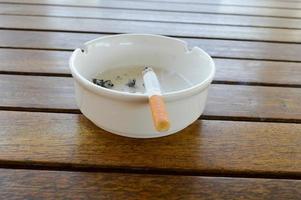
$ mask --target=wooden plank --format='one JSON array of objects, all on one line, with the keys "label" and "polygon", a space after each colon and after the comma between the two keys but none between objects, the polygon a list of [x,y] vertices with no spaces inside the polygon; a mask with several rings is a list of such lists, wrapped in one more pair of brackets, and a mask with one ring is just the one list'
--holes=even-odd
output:
[{"label": "wooden plank", "polygon": [[[301,181],[295,180],[250,179],[240,178],[222,178],[179,176],[148,175],[126,174],[120,174],[74,172],[19,170],[1,169],[0,174],[1,179],[0,186],[1,186],[0,193],[3,198],[8,199],[100,199],[138,199],[203,199],[205,195],[207,199],[234,199],[238,197],[241,199],[297,199],[301,194]],[[189,187],[184,186],[189,185]]]},{"label": "wooden plank", "polygon": [[[301,90],[298,88],[263,87],[233,85],[213,84],[210,90],[207,105],[204,114],[210,116],[218,116],[252,118],[258,118],[262,120],[266,118],[286,120],[300,121],[301,117],[301,106],[299,103],[301,96]],[[47,77],[16,76],[14,75],[0,75],[0,90],[2,97],[0,100],[0,106],[3,108],[19,107],[24,108],[36,108],[70,110],[77,110],[74,97],[73,88],[72,78]]]},{"label": "wooden plank", "polygon": [[173,36],[198,37],[226,39],[248,40],[255,41],[267,41],[282,42],[297,43],[301,42],[301,30],[281,29],[250,27],[227,26],[219,25],[179,24],[181,23],[154,22],[132,21],[101,20],[99,19],[85,19],[46,17],[20,16],[8,16],[3,15],[0,19],[0,27],[7,29],[53,30],[54,31],[70,31],[106,33],[134,33],[141,32],[155,34],[163,34]]},{"label": "wooden plank", "polygon": [[29,31],[22,31],[4,30],[0,30],[0,47],[19,48],[53,49],[64,50],[72,50],[78,47],[80,47],[86,42],[90,40],[94,39],[98,37],[105,36],[105,34],[91,34],[60,32],[51,32]]},{"label": "wooden plank", "polygon": [[193,39],[185,39],[191,47],[195,46],[199,46],[211,55],[215,57],[239,58],[260,59],[270,60],[285,61],[301,61],[300,52],[301,46],[298,44],[287,44],[273,43],[259,42],[235,41],[223,40]]},{"label": "wooden plank", "polygon": [[238,25],[236,26],[250,26],[282,28],[286,28],[301,29],[301,19],[295,19],[279,18],[246,16],[228,15],[205,14],[195,13],[186,13],[170,12],[156,11],[126,10],[108,9],[90,8],[49,6],[33,5],[3,4],[0,8],[0,14],[19,15],[44,16],[65,17],[79,18],[77,17],[86,18],[111,19],[126,20],[153,21],[169,22],[201,24]]},{"label": "wooden plank", "polygon": [[[254,60],[228,59],[222,59],[216,58],[214,59],[216,66],[216,74],[214,80],[227,82],[250,83],[284,85],[301,85],[301,78],[300,63],[286,62],[258,61]],[[0,49],[0,73],[33,73],[38,74],[61,75],[59,74],[69,75],[70,73],[68,66],[68,62],[71,52],[57,51],[33,50],[7,49]]]},{"label": "wooden plank", "polygon": [[299,63],[278,62],[264,61],[241,60],[227,59],[214,59],[216,66],[216,74],[214,80],[217,81],[242,82],[257,83],[270,84],[268,83],[279,84],[290,84],[295,85],[293,84],[301,85],[301,64]]},{"label": "wooden plank", "polygon": [[70,0],[66,1],[54,0],[9,0],[11,1],[4,0],[0,0],[0,2],[12,3],[16,4],[17,3],[35,5],[35,4],[42,5],[68,6],[76,7],[80,6],[81,7],[103,8],[126,9],[154,10],[174,12],[180,12],[203,13],[225,14],[238,15],[263,16],[279,17],[294,18],[301,18],[301,11],[297,10],[273,8],[255,7],[245,7],[221,5],[199,4],[179,4],[164,2],[156,2],[134,1],[120,1],[116,0],[112,1],[86,1]]},{"label": "wooden plank", "polygon": [[18,76],[5,75],[1,75],[0,84],[0,93],[2,94],[2,98],[0,100],[0,105],[4,106],[29,107],[43,108],[72,109],[76,109],[75,99],[73,88],[73,83],[71,78],[45,77]]},{"label": "wooden plank", "polygon": [[0,49],[0,61],[1,59],[0,68],[0,73],[19,72],[24,72],[45,73],[66,74],[70,73],[68,67],[68,60],[71,53],[70,52],[58,51],[33,50],[7,49]]},{"label": "wooden plank", "polygon": [[301,119],[301,107],[299,103],[301,96],[301,90],[297,88],[281,88],[265,87],[243,86],[216,85],[212,85],[211,89],[209,93],[208,102],[204,114],[211,116],[228,116],[247,117],[245,118],[252,117],[262,119],[267,118],[290,119]]},{"label": "wooden plank", "polygon": [[[214,2],[211,1],[213,0],[189,0],[184,2],[181,0],[145,0],[143,1],[152,2],[169,2],[187,4],[213,4],[220,5],[239,6],[245,6],[249,7],[250,6],[259,7],[278,8],[283,8],[300,9],[301,7],[300,3],[298,2],[289,2],[269,1],[254,1],[247,0],[249,1],[231,0],[226,0]],[[134,1],[136,0],[132,0]]]},{"label": "wooden plank", "polygon": [[[0,30],[0,47],[19,48],[49,49],[62,50],[72,50],[76,48],[80,47],[86,42],[90,40],[94,39],[98,37],[105,36],[105,34],[91,34],[59,32],[24,31],[4,30]],[[68,38],[68,40],[65,39]]]},{"label": "wooden plank", "polygon": [[36,166],[66,169],[116,169],[141,170],[145,172],[183,173],[227,175],[254,176],[268,176],[301,177],[301,172],[301,124],[250,122],[239,122],[208,120],[198,120],[187,128],[174,135],[157,139],[135,139],[122,137],[111,134],[95,126],[83,116],[78,114],[68,114],[0,111],[0,137],[0,165],[9,166],[23,166],[32,167]]},{"label": "wooden plank", "polygon": [[[259,42],[236,41],[224,40],[202,39],[179,38],[186,41],[191,46],[198,46],[208,52],[211,56],[218,57],[235,58],[258,59],[288,61],[301,61],[300,53],[301,51],[301,46],[297,44],[286,44]],[[27,48],[37,48],[67,50],[71,50],[77,47],[81,47],[84,42],[91,40],[104,35],[102,34],[92,34],[74,33],[52,32],[26,31],[0,30],[0,47]]]}]

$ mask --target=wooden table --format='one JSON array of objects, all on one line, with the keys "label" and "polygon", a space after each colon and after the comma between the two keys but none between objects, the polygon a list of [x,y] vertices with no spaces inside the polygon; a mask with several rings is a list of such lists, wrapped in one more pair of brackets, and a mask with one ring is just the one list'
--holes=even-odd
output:
[{"label": "wooden table", "polygon": [[[233,0],[145,0],[141,1],[127,0],[0,0],[0,93],[0,191],[1,199],[204,199],[301,199],[301,22],[301,0],[249,0],[245,1]],[[75,104],[73,83],[68,66],[68,59],[73,49],[80,46],[84,42],[100,36],[119,33],[149,33],[166,35],[182,39],[188,42],[190,46],[199,46],[213,56],[217,67],[216,75],[210,90],[205,112],[199,119],[186,129],[174,135],[156,139],[133,139],[117,136],[102,130],[94,125],[82,115]]]}]

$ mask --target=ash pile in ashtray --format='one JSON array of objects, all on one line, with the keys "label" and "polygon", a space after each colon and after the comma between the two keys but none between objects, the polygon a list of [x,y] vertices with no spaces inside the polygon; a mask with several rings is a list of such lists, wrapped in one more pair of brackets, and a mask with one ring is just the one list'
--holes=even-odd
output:
[{"label": "ash pile in ashtray", "polygon": [[98,79],[94,78],[93,81],[93,83],[102,87],[109,88],[111,88],[115,85],[110,81],[112,80],[108,80]]},{"label": "ash pile in ashtray", "polygon": [[[139,66],[137,67],[133,67],[113,68],[109,70],[100,73],[95,76],[92,80],[93,83],[102,87],[110,89],[124,92],[135,93],[144,93],[145,91],[143,80],[142,72],[145,67],[143,66]],[[193,84],[185,79],[180,75],[174,72],[169,71],[159,68],[154,68],[152,67],[158,78],[160,83],[162,92],[169,92],[184,89],[192,85]]]},{"label": "ash pile in ashtray", "polygon": [[[114,87],[114,85],[111,80],[106,80],[94,78],[93,80],[92,80],[94,84],[98,85],[105,88],[110,88]],[[135,88],[136,86],[136,79],[129,79],[128,83],[124,84],[130,88]],[[121,76],[117,76],[116,79],[116,80],[120,79],[119,78],[117,78]]]},{"label": "ash pile in ashtray", "polygon": [[144,67],[131,67],[129,68],[114,68],[100,73],[96,75],[96,77],[92,80],[94,84],[96,84],[102,87],[114,90],[132,93],[144,93],[144,86],[142,74],[142,69],[143,71]]}]

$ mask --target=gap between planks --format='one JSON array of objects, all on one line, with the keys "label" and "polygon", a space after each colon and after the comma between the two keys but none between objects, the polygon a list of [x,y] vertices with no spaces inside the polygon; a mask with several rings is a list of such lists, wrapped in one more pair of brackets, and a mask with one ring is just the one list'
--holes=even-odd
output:
[{"label": "gap between planks", "polygon": [[[224,16],[216,16],[215,14],[203,13],[178,13],[184,15],[177,20],[173,19],[176,14],[165,11],[151,11],[123,9],[122,13],[116,11],[116,9],[100,9],[96,10],[91,8],[76,9],[71,7],[65,9],[64,7],[54,11],[54,7],[42,5],[42,6],[36,5],[36,8],[30,8],[31,5],[23,4],[22,9],[18,8],[13,8],[9,6],[0,9],[0,15],[19,16],[47,17],[66,18],[89,19],[111,20],[153,22],[163,22],[185,24],[215,25],[236,26],[247,27],[270,28],[289,29],[296,30],[300,29],[300,21],[293,19],[284,19],[280,17],[273,19],[256,16],[248,16],[240,15],[240,17],[224,14]],[[220,17],[226,18],[221,23]],[[161,15],[163,16],[160,18],[155,16]],[[29,11],[31,10],[35,10],[35,12]],[[143,16],[141,20],[139,16]],[[90,10],[89,14],[86,13]],[[50,13],[47,13],[48,9]],[[200,19],[202,20],[195,20]]]},{"label": "gap between planks", "polygon": [[[235,85],[240,85],[257,86],[276,87],[299,88],[301,88],[301,84],[287,84],[275,83],[255,82],[234,81],[220,80],[213,80],[212,83],[213,84]],[[11,75],[30,76],[35,76],[62,77],[72,77],[72,75],[67,73],[60,73],[36,72],[28,72],[8,71],[1,71],[0,69],[0,74],[7,75]]]},{"label": "gap between planks", "polygon": [[148,168],[144,167],[116,166],[98,166],[81,164],[65,163],[44,162],[26,161],[18,161],[4,160],[0,160],[0,169],[13,169],[32,170],[55,171],[78,172],[88,172],[92,173],[96,172],[107,173],[138,174],[161,175],[170,176],[170,175],[179,176],[201,176],[214,177],[245,178],[251,178],[274,179],[301,180],[301,173],[283,173],[251,171],[250,172],[225,170],[224,171],[214,170],[194,170],[178,169]]},{"label": "gap between planks", "polygon": [[77,19],[88,19],[103,20],[122,21],[126,21],[133,22],[131,21],[138,22],[149,22],[162,23],[179,24],[198,25],[220,26],[239,27],[246,27],[257,28],[276,29],[297,30],[301,30],[301,28],[290,27],[272,26],[248,25],[236,24],[216,23],[196,22],[190,22],[172,21],[168,21],[150,20],[130,19],[115,18],[95,17],[83,17],[69,16],[49,15],[29,14],[0,14],[0,16],[21,16],[40,17],[47,17],[58,18]]},{"label": "gap between planks", "polygon": [[[162,34],[157,34],[160,35],[166,36],[168,37],[188,39],[199,39],[218,40],[231,41],[252,42],[268,43],[277,44],[297,44],[297,45],[301,44],[301,42],[289,41],[276,41],[266,40],[250,39],[230,38],[209,37],[203,36],[190,36],[184,35]],[[29,28],[19,28],[13,27],[15,28],[0,27],[0,30],[17,31],[22,31],[41,32],[62,33],[69,33],[82,34],[80,33],[87,34],[102,34],[107,35],[126,34],[135,34],[133,33],[121,32],[117,32],[97,31],[83,31],[69,30],[49,29]],[[163,22],[161,23],[165,23],[167,22]]]},{"label": "gap between planks", "polygon": [[[182,6],[180,5],[203,6],[220,6],[227,7],[248,8],[256,8],[277,9],[298,10],[300,10],[300,7],[297,7],[299,2],[291,2],[289,3],[294,4],[289,7],[283,6],[270,6],[250,5],[229,4],[221,3],[210,3],[202,2],[204,3],[196,2],[185,2],[177,1],[179,2],[171,1],[165,1],[163,2],[159,0],[143,0],[136,2],[138,1],[122,0],[110,0],[110,1],[130,3],[137,3],[141,2],[151,4],[159,4],[163,5],[166,4],[173,5],[177,5]],[[5,4],[11,3],[16,4],[20,4],[41,5],[48,5],[52,6],[52,5],[56,6],[81,7],[100,7],[98,3],[83,3],[78,1],[70,3],[66,2],[62,3],[63,2],[48,3],[44,3],[36,0],[35,3],[31,3],[35,1],[32,1],[27,2],[25,1],[20,1],[16,0],[18,1],[1,1],[1,3],[7,3]]]},{"label": "gap between planks", "polygon": [[[297,124],[301,124],[301,119],[285,119],[281,118],[253,117],[232,116],[228,116],[208,115],[202,115],[197,119],[200,120],[208,120],[217,121],[215,120],[223,121],[252,122],[273,123],[282,123]],[[29,112],[51,113],[74,114],[82,114],[80,110],[78,109],[73,109],[53,108],[47,108],[27,107],[7,106],[0,106],[0,111],[8,111]]]},{"label": "gap between planks", "polygon": [[[232,41],[251,42],[269,43],[276,44],[297,44],[297,45],[301,44],[301,42],[289,41],[273,41],[267,40],[249,39],[229,38],[210,37],[202,36],[186,36],[167,34],[159,34],[157,35],[161,35],[169,37],[178,38],[197,39],[219,40]],[[114,32],[94,31],[80,31],[70,30],[50,29],[28,28],[12,28],[0,27],[0,30],[22,31],[42,32],[46,32],[63,33],[76,33],[82,34],[80,33],[87,34],[103,34],[107,35],[126,34],[132,34],[134,33],[118,32]],[[164,23],[166,22],[161,22]]]},{"label": "gap between planks", "polygon": [[[1,41],[6,45],[1,45],[0,48],[13,49],[21,49],[38,50],[61,51],[72,51],[79,45],[75,45],[79,42],[81,46],[83,42],[102,36],[121,34],[123,33],[118,32],[109,32],[91,33],[87,33],[90,35],[88,36],[85,34],[73,32],[59,31],[49,30],[51,31],[42,30],[18,29],[4,28],[0,28],[5,36],[6,40],[11,40],[9,36],[10,31],[16,38],[21,33],[26,33],[24,39],[11,43],[6,44],[5,40]],[[258,48],[262,48],[265,47],[265,44],[271,45],[273,46],[267,46],[266,52],[270,49],[277,49],[281,47],[281,50],[291,47],[292,44],[281,44],[287,42],[279,42],[263,41],[259,42],[255,41],[245,41],[226,39],[218,39],[202,37],[198,38],[183,36],[178,36],[164,35],[176,38],[180,38],[186,40],[189,45],[198,46],[201,41],[201,43],[207,40],[207,42],[212,41],[214,46],[215,45],[219,46],[217,42],[225,43],[234,43],[232,44],[225,44],[228,46],[243,46],[244,49],[246,45],[254,45]],[[47,37],[55,37],[62,38],[63,34],[69,37],[75,38],[75,43],[69,42],[63,45],[60,44],[59,39],[52,41],[55,43],[44,46],[46,45],[42,42],[38,42],[39,46],[27,46],[30,44],[15,45],[15,43],[19,43],[24,40],[30,40],[34,37],[38,37],[42,40],[47,39]],[[254,56],[250,57],[246,57],[246,55],[234,56],[232,55],[230,56],[222,54],[213,54],[213,58],[229,58],[240,59],[270,61],[274,61],[297,62],[295,63],[301,62],[301,60],[296,60],[296,58],[290,59],[285,58],[277,59],[280,55],[274,56],[270,58],[265,57],[263,58],[258,58],[259,55]],[[293,50],[298,51],[297,44],[293,45]],[[88,38],[82,41],[81,37],[82,38]],[[69,48],[65,48],[67,44]],[[281,45],[287,45],[282,47]],[[59,48],[55,46],[61,46]],[[32,34],[35,36],[30,36]],[[92,35],[95,37],[90,37]],[[254,49],[254,46],[251,47]],[[241,49],[245,51],[247,50]]]},{"label": "gap between planks", "polygon": [[[1,180],[0,184],[1,188],[0,193],[4,199],[28,199],[28,197],[36,199],[100,199],[138,199],[204,199],[205,196],[208,199],[235,199],[239,196],[240,199],[258,199],[258,197],[264,199],[296,199],[300,196],[301,182],[297,180],[283,180],[263,179],[253,178],[255,179],[215,177],[175,176],[147,175],[116,173],[111,174],[101,173],[71,172],[45,171],[18,170],[0,169],[0,176]],[[164,190],[161,189],[164,185]],[[184,186],[189,185],[189,187]]]},{"label": "gap between planks", "polygon": [[[26,30],[62,32],[79,33],[111,33],[109,34],[124,32],[128,33],[141,32],[145,32],[145,26],[157,26],[157,29],[148,29],[147,33],[158,34],[162,34],[175,37],[213,39],[219,39],[237,41],[253,41],[278,43],[293,44],[300,44],[299,38],[297,37],[300,33],[299,30],[275,29],[271,28],[268,30],[264,28],[244,27],[233,26],[229,27],[220,25],[202,25],[202,28],[194,24],[182,24],[182,25],[175,23],[161,22],[153,22],[129,20],[128,21],[114,20],[94,20],[67,18],[52,18],[48,17],[47,21],[50,20],[51,27],[45,25],[45,20],[41,17],[35,17],[27,16],[22,18],[19,16],[4,16],[1,22],[1,30]],[[74,22],[79,19],[78,23],[82,23],[86,26],[79,26]],[[219,29],[226,30],[222,33],[218,32]],[[170,29],[166,29],[165,25],[170,25]],[[99,29],[102,29],[106,31],[99,32]],[[66,23],[65,27],[60,24]],[[58,19],[65,20],[59,22]],[[130,29],[126,28],[130,25]],[[191,31],[187,31],[188,27]],[[64,28],[68,26],[68,29]],[[30,19],[31,23],[28,22]],[[131,25],[127,24],[130,22]]]},{"label": "gap between planks", "polygon": [[25,2],[21,3],[15,2],[0,2],[0,4],[21,5],[43,6],[45,6],[64,7],[87,8],[108,9],[120,10],[139,11],[158,11],[174,13],[185,13],[200,14],[204,14],[225,15],[241,16],[260,17],[278,18],[289,19],[301,19],[301,14],[300,17],[295,16],[275,15],[257,14],[247,13],[249,14],[243,13],[226,12],[210,11],[201,11],[183,10],[179,9],[179,10],[175,9],[171,10],[159,8],[152,8],[154,9],[149,8],[137,7],[139,8],[123,7],[103,6],[99,6],[69,5],[51,4],[35,3],[31,3]]},{"label": "gap between planks", "polygon": [[[136,173],[168,173],[167,171],[177,174],[208,174],[221,176],[224,174],[242,176],[280,176],[284,178],[300,177],[300,160],[299,135],[300,125],[296,124],[263,123],[212,121],[207,120],[197,121],[185,129],[176,134],[167,137],[148,139],[143,139],[126,138],[111,134],[97,127],[82,115],[57,114],[45,113],[26,113],[2,111],[0,115],[1,127],[1,142],[0,167],[31,168],[53,168],[53,170],[113,170],[129,169]],[[8,122],[15,120],[13,124]],[[144,156],[140,157],[142,152]]]}]

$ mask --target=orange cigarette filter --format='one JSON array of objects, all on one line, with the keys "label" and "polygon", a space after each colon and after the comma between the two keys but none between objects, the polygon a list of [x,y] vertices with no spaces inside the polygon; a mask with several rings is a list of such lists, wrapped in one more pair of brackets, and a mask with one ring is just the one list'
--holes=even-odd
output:
[{"label": "orange cigarette filter", "polygon": [[153,119],[154,125],[157,131],[162,132],[169,130],[170,126],[170,121],[169,123],[168,115],[165,108],[165,104],[163,100],[162,96],[156,95],[152,95],[154,96],[149,97],[149,102]]},{"label": "orange cigarette filter", "polygon": [[148,67],[147,66],[143,72],[143,78],[146,91],[149,97],[149,103],[152,115],[154,125],[157,131],[162,132],[169,130],[170,126],[170,123],[163,98],[161,94],[161,91],[159,82],[156,75],[152,69]]}]

